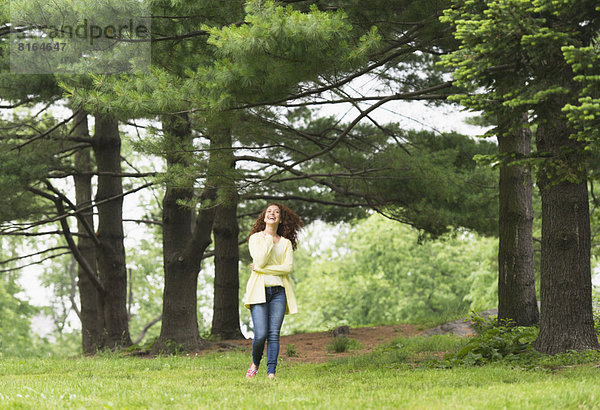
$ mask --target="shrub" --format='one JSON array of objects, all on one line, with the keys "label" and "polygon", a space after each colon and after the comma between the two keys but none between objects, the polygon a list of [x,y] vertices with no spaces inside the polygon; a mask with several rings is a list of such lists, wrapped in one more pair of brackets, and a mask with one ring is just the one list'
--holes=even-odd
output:
[{"label": "shrub", "polygon": [[466,346],[456,353],[444,356],[444,363],[452,365],[480,365],[501,360],[511,360],[516,359],[532,350],[531,344],[537,337],[539,331],[537,327],[531,327],[515,326],[509,321],[505,321],[499,322],[496,317],[492,317],[485,319],[478,315],[474,314],[469,317],[479,335],[471,339]]}]

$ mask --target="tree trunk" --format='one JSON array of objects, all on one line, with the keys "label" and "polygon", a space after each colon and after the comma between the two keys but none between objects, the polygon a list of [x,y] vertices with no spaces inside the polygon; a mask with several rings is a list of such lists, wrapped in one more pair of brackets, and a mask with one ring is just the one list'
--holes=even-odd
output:
[{"label": "tree trunk", "polygon": [[[532,230],[533,220],[532,191],[532,177],[528,165],[501,165],[499,181],[499,242],[498,261],[499,269],[498,292],[498,320],[510,320],[517,326],[530,326],[538,323],[539,317],[535,288],[534,258]],[[508,117],[499,119],[498,146],[499,153],[502,158],[521,158],[530,154],[532,136],[529,128],[521,128],[520,124],[513,128],[509,124],[514,123],[514,118]]]},{"label": "tree trunk", "polygon": [[[191,212],[189,208],[181,206],[177,201],[190,199],[193,193],[193,180],[181,187],[167,186],[167,192],[163,201],[163,235],[165,282],[163,297],[163,307],[161,333],[153,347],[153,352],[194,351],[202,349],[207,343],[200,338],[198,327],[197,308],[197,280],[204,252],[211,242],[211,234],[216,208],[214,202],[216,198],[215,170],[221,155],[219,148],[219,133],[211,134],[211,150],[205,185],[200,200],[200,208],[196,216],[193,231],[189,231],[191,224]],[[170,151],[167,157],[168,167],[186,166],[189,162],[186,156],[187,149],[192,147],[192,139],[187,117],[182,116],[163,120],[165,137]]]},{"label": "tree trunk", "polygon": [[117,120],[104,115],[95,115],[95,134],[93,140],[93,146],[96,159],[98,175],[98,185],[95,200],[98,212],[98,225],[97,238],[99,242],[97,249],[97,264],[100,278],[105,290],[105,295],[103,301],[103,307],[105,326],[105,346],[112,348],[126,347],[132,344],[128,327],[128,320],[126,304],[127,296],[127,276],[122,216],[123,192],[121,175],[121,160],[120,151],[121,143]]},{"label": "tree trunk", "polygon": [[586,171],[578,163],[579,146],[573,139],[569,138],[570,132],[563,117],[557,116],[538,127],[536,138],[538,150],[543,153],[548,153],[551,157],[540,170],[538,180],[542,201],[541,295],[540,333],[533,346],[542,353],[553,354],[573,350],[600,349],[594,326],[592,307],[590,252],[591,241]]},{"label": "tree trunk", "polygon": [[233,155],[231,135],[227,134],[222,137],[222,150],[218,153],[220,170],[216,179],[216,183],[219,188],[219,199],[220,203],[213,226],[213,231],[215,243],[214,267],[215,265],[213,315],[211,334],[218,339],[238,339],[243,338],[240,328],[239,317],[239,229],[237,219],[237,206],[239,199],[237,190],[235,172],[235,159]]},{"label": "tree trunk", "polygon": [[240,329],[239,316],[239,248],[238,241],[239,229],[237,221],[237,201],[234,202],[225,202],[218,207],[213,228],[215,248],[214,264],[215,268],[214,287],[214,300],[212,326],[211,334],[217,339],[244,339]]},{"label": "tree trunk", "polygon": [[[87,354],[93,354],[103,347],[103,334],[104,324],[102,310],[100,306],[100,295],[82,266],[78,264],[78,269],[77,273],[80,302],[80,317],[82,330],[82,351]],[[81,209],[90,206],[92,201],[91,164],[91,157],[89,148],[76,151],[74,155],[74,163],[75,169],[74,180],[77,209]],[[87,261],[90,267],[96,270],[96,248],[93,239],[89,235],[82,221],[78,219],[77,231],[88,236],[79,236],[77,246],[81,254]],[[85,111],[80,111],[75,118],[74,136],[85,138],[89,138],[87,115]],[[93,228],[93,209],[89,209],[81,212],[81,218],[87,221],[88,226]]]},{"label": "tree trunk", "polygon": [[[166,191],[162,203],[163,263],[165,275],[165,285],[163,297],[163,308],[161,332],[159,338],[154,346],[154,351],[172,351],[179,344],[181,349],[188,350],[194,350],[199,348],[200,340],[197,322],[197,278],[198,272],[191,272],[186,271],[182,253],[187,243],[192,239],[192,228],[193,210],[186,206],[181,205],[179,201],[189,202],[193,197],[193,186],[191,182],[185,186],[180,186],[167,182]],[[190,147],[192,143],[192,138],[187,117],[165,117],[162,122],[165,139],[168,146],[167,163],[167,173],[177,166],[187,166],[189,162],[180,147]]]}]

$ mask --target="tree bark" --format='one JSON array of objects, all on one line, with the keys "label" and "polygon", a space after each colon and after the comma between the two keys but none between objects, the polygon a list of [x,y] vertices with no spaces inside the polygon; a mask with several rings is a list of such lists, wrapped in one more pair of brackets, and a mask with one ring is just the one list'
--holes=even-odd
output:
[{"label": "tree bark", "polygon": [[[80,316],[82,331],[82,351],[87,354],[93,354],[103,347],[103,336],[104,322],[99,293],[82,266],[78,264],[77,274],[80,303]],[[88,207],[92,201],[91,157],[89,148],[76,151],[74,155],[74,163],[75,169],[74,180],[77,209]],[[79,236],[77,246],[81,254],[92,269],[96,272],[96,247],[93,239],[88,236]],[[73,135],[78,137],[89,138],[87,115],[85,111],[79,111],[74,120],[76,124],[73,131]],[[82,212],[80,217],[86,221],[89,227],[94,227],[92,208]],[[77,232],[89,235],[82,221],[78,218]]]},{"label": "tree bark", "polygon": [[[499,240],[498,263],[499,268],[498,291],[498,319],[502,321],[512,320],[513,324],[519,326],[530,326],[538,323],[539,317],[535,287],[534,259],[532,230],[533,222],[532,189],[532,177],[528,166],[516,164],[506,164],[500,167],[499,184]],[[501,158],[522,158],[530,155],[532,134],[529,128],[522,128],[525,123],[510,127],[516,120],[509,114],[504,118],[499,118],[498,149]]]},{"label": "tree bark", "polygon": [[[186,206],[181,205],[179,201],[189,202],[193,197],[193,186],[191,182],[181,187],[168,182],[162,204],[163,258],[165,281],[163,296],[163,307],[161,331],[159,338],[154,345],[155,352],[171,351],[175,348],[174,344],[180,344],[182,349],[194,350],[199,348],[200,341],[197,322],[197,278],[198,272],[187,272],[182,254],[183,250],[192,237],[193,210]],[[182,148],[191,146],[192,139],[187,116],[165,117],[162,122],[164,135],[168,146],[167,163],[167,174],[178,166],[186,167],[190,164],[185,155],[181,154]]]},{"label": "tree bark", "polygon": [[98,225],[97,238],[99,242],[97,249],[97,265],[100,279],[105,289],[105,294],[103,300],[103,310],[105,329],[105,346],[111,349],[130,346],[132,344],[129,332],[126,302],[127,298],[127,276],[125,250],[123,243],[124,236],[122,219],[123,191],[122,185],[121,172],[121,157],[120,152],[121,142],[117,121],[105,115],[95,115],[95,134],[92,142],[99,175],[95,201],[99,202],[111,198],[115,198],[97,205],[98,215]]},{"label": "tree bark", "polygon": [[219,188],[219,203],[213,228],[215,244],[214,266],[215,266],[213,315],[211,333],[216,339],[239,339],[243,338],[240,328],[239,315],[239,230],[237,218],[237,207],[239,198],[235,181],[235,160],[232,149],[232,140],[230,134],[222,136],[222,150],[218,153],[220,170],[216,182]]},{"label": "tree bark", "polygon": [[[163,203],[163,234],[165,285],[163,295],[163,307],[161,333],[153,347],[153,352],[196,351],[203,348],[208,344],[199,336],[197,312],[197,281],[204,252],[211,242],[211,234],[216,208],[214,204],[217,194],[214,181],[216,165],[220,158],[219,144],[220,133],[210,133],[211,143],[211,151],[205,185],[200,200],[200,207],[195,219],[194,228],[190,231],[192,214],[189,208],[181,205],[178,201],[191,199],[193,194],[193,180],[178,187],[168,184]],[[181,116],[173,118],[165,118],[163,122],[166,141],[169,147],[167,162],[169,168],[188,165],[189,161],[186,157],[186,147],[192,147],[192,138],[187,117]]]},{"label": "tree bark", "polygon": [[[213,316],[211,334],[215,339],[244,339],[240,329],[239,312],[239,246],[238,242],[239,230],[237,219],[237,200],[233,202],[224,202],[218,207],[213,228],[215,247],[214,265],[215,267]],[[237,193],[233,196],[237,199]]]},{"label": "tree bark", "polygon": [[578,161],[580,148],[577,142],[569,137],[571,131],[566,125],[566,119],[561,116],[546,116],[549,120],[539,126],[536,136],[537,147],[540,152],[549,154],[550,158],[540,170],[538,180],[542,201],[541,295],[540,333],[533,346],[542,353],[553,354],[573,350],[600,349],[594,326],[592,307],[592,292],[590,258],[591,239],[586,171],[580,166]]}]

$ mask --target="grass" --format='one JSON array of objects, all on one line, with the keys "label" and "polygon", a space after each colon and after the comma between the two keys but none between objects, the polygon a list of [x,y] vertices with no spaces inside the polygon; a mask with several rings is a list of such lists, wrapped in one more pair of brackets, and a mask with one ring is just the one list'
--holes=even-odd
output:
[{"label": "grass", "polygon": [[506,364],[442,369],[418,365],[449,351],[456,351],[466,344],[463,338],[437,336],[429,338],[400,338],[370,354],[321,364],[292,364],[281,354],[277,380],[268,380],[262,367],[256,379],[246,380],[244,376],[249,360],[248,354],[239,352],[215,353],[199,357],[161,357],[152,359],[127,357],[111,354],[90,358],[2,359],[0,366],[0,408],[48,409],[63,408],[148,408],[152,409],[165,408],[248,409],[274,407],[286,409],[307,408],[492,408],[600,408],[600,392],[596,384],[600,371],[595,363],[572,366],[543,366],[527,369]]},{"label": "grass", "polygon": [[344,336],[338,336],[333,338],[332,342],[327,346],[327,350],[337,353],[346,352],[352,350],[359,350],[363,348],[363,344],[357,340]]}]

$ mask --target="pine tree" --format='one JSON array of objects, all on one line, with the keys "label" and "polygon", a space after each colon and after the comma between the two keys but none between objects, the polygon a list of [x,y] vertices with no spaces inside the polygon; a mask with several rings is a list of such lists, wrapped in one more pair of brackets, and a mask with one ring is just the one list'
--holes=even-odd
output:
[{"label": "pine tree", "polygon": [[[27,192],[33,192],[54,204],[65,239],[80,264],[80,294],[84,320],[82,338],[85,353],[93,353],[104,346],[117,347],[131,344],[127,327],[127,313],[124,308],[126,283],[123,242],[121,202],[122,198],[119,145],[120,137],[117,123],[111,120],[104,110],[95,113],[97,128],[94,138],[89,138],[87,127],[87,114],[75,108],[72,117],[49,128],[47,132],[32,135],[24,134],[8,142],[15,162],[28,163],[28,159],[21,154],[21,146],[25,146],[34,151],[31,163],[44,168],[34,177],[29,179],[20,187]],[[58,86],[58,82],[68,80],[83,86],[90,84],[86,76],[72,76],[62,77],[58,74],[64,61],[47,67],[47,74],[22,76],[21,72],[37,72],[30,70],[37,61],[43,63],[45,57],[60,53],[33,53],[29,56],[39,61],[28,60],[32,66],[17,65],[11,56],[10,64],[6,53],[2,61],[3,97],[12,100],[18,100],[13,106],[44,101],[50,106],[62,97],[62,89]],[[104,21],[115,16],[115,10],[100,3],[94,11],[86,10],[80,17],[71,2],[57,2],[50,6],[30,3],[12,4],[11,21],[5,26],[6,30],[3,34],[32,34],[37,29],[45,30],[46,34],[52,33],[52,25],[69,23],[73,27],[91,15]],[[89,183],[90,169],[74,171],[69,161],[70,154],[75,153],[76,167],[89,168],[89,154],[84,151],[95,148],[95,158],[101,174],[99,178],[99,191],[96,198],[102,216],[98,228],[99,237],[94,231]],[[72,204],[65,195],[48,182],[48,177],[65,179],[72,175],[75,179],[77,204]],[[78,245],[74,242],[67,220],[68,215],[77,215],[80,239]],[[86,63],[76,59],[71,61],[75,72],[82,71]],[[107,60],[98,59],[96,68],[100,70],[109,68],[101,65]],[[66,130],[66,126],[75,117],[76,121],[71,132]],[[15,42],[2,41],[4,48],[14,47]],[[45,164],[39,160],[46,156],[54,162]],[[73,41],[67,45],[77,48],[83,44]],[[42,39],[45,43],[55,39],[50,35]],[[24,217],[32,218],[32,213],[23,212]],[[128,6],[123,3],[121,7],[126,11]],[[111,145],[117,150],[104,149]],[[79,57],[65,54],[65,58]],[[70,108],[79,106],[70,102]],[[12,50],[12,57],[19,54]],[[48,150],[48,144],[53,144]]]},{"label": "pine tree", "polygon": [[[591,302],[590,243],[587,183],[583,145],[570,137],[573,133],[562,110],[565,105],[573,102],[580,90],[563,55],[562,47],[587,45],[596,33],[599,23],[597,5],[593,2],[531,0],[522,2],[499,1],[492,3],[478,1],[466,3],[456,1],[444,19],[456,26],[455,35],[462,47],[447,60],[455,67],[455,79],[469,90],[484,89],[486,94],[476,92],[459,96],[461,103],[471,108],[485,111],[491,115],[501,115],[503,110],[512,110],[513,124],[519,124],[523,115],[531,114],[531,123],[538,126],[535,137],[537,152],[524,158],[536,159],[538,163],[537,181],[542,197],[542,245],[540,334],[535,344],[537,349],[546,353],[553,353],[599,347],[594,331]],[[510,163],[520,159],[508,157],[500,159]]]}]

